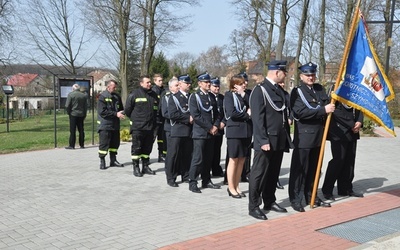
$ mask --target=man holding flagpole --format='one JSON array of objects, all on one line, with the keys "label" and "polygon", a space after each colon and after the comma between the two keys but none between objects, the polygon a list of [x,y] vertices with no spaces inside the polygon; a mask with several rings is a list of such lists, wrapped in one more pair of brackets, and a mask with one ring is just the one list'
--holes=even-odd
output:
[{"label": "man holding flagpole", "polygon": [[[323,134],[325,118],[330,113],[334,112],[335,108],[334,104],[329,103],[328,97],[322,85],[315,84],[317,67],[314,63],[310,62],[299,67],[300,73],[300,85],[292,90],[290,98],[291,109],[293,113],[294,123],[294,148],[291,163],[289,181],[289,198],[293,209],[299,212],[305,212],[304,208],[302,204],[303,194],[307,205],[310,203],[312,190],[316,172]],[[330,207],[330,203],[323,202],[321,199],[317,198],[315,202],[316,206]]]},{"label": "man holding flagpole", "polygon": [[352,182],[354,178],[354,172],[357,142],[360,137],[359,132],[362,126],[363,120],[363,113],[338,101],[337,100],[335,111],[333,112],[329,127],[328,138],[331,144],[332,159],[329,161],[325,176],[324,183],[322,189],[324,197],[328,200],[335,200],[333,193],[334,184],[337,180],[337,190],[339,196],[344,196],[363,197],[363,194],[354,192],[353,189]]}]

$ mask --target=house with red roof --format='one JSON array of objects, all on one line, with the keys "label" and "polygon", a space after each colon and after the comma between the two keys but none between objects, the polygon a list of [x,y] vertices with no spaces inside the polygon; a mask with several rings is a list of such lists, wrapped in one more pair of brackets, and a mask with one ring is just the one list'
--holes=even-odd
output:
[{"label": "house with red roof", "polygon": [[54,108],[54,96],[53,78],[50,76],[44,76],[37,74],[25,73],[20,73],[18,74],[12,75],[7,78],[7,85],[12,85],[14,88],[14,94],[9,98],[10,104],[10,108],[17,109],[47,109]]}]

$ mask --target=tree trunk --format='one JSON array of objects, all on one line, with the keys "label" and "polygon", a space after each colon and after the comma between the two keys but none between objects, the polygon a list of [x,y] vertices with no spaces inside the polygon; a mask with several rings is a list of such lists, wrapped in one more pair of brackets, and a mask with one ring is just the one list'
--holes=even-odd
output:
[{"label": "tree trunk", "polygon": [[299,59],[302,47],[302,42],[304,35],[305,26],[306,24],[308,11],[309,3],[310,0],[304,0],[303,5],[303,7],[301,19],[299,27],[299,34],[297,47],[296,54],[295,65],[294,70],[294,74],[296,82],[299,82],[299,78],[297,72],[297,65],[299,65]]}]

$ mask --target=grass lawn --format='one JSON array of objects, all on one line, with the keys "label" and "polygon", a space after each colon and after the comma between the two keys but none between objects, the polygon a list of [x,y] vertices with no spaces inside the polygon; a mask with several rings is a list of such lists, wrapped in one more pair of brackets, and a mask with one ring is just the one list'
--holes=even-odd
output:
[{"label": "grass lawn", "polygon": [[[7,134],[7,125],[5,120],[0,125],[0,154],[11,153],[54,148],[56,144],[58,148],[68,146],[69,134],[69,119],[67,114],[57,114],[56,119],[56,143],[55,143],[54,120],[54,115],[40,115],[20,120],[10,120],[9,127],[9,131]],[[94,133],[92,133],[93,130],[92,113],[88,113],[84,123],[85,133],[85,145],[91,145],[93,138],[94,144],[98,144],[97,123],[97,113],[94,117]],[[129,128],[129,119],[126,119],[121,122],[121,129]],[[76,146],[79,146],[78,139],[77,137]]]}]

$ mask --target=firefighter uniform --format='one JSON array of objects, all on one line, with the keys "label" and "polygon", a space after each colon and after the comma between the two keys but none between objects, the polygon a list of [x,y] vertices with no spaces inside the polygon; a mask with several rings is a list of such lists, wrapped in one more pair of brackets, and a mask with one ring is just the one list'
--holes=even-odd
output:
[{"label": "firefighter uniform", "polygon": [[116,159],[117,151],[120,145],[120,120],[117,116],[117,112],[123,111],[123,104],[120,96],[113,92],[111,93],[107,90],[106,90],[100,94],[98,101],[98,122],[99,144],[100,169],[106,169],[105,162],[105,157],[110,151],[110,166],[117,166],[122,167],[123,165],[119,163]]},{"label": "firefighter uniform", "polygon": [[[155,174],[155,172],[150,169],[149,164],[150,154],[152,150],[154,130],[156,126],[156,120],[159,115],[159,100],[156,93],[154,91],[146,89],[140,86],[139,88],[132,91],[127,99],[125,107],[125,113],[130,119],[131,126],[130,131],[132,137],[131,156],[133,164],[133,174],[138,177],[140,177],[144,174]],[[142,159],[142,172],[139,168],[139,160]]]},{"label": "firefighter uniform", "polygon": [[[158,148],[158,162],[164,162],[165,160],[167,148],[166,143],[164,140],[165,136],[166,137],[164,129],[164,124],[165,120],[163,116],[158,116],[156,122],[156,127],[154,130],[154,140],[158,139],[157,140]],[[166,91],[163,86],[159,87],[158,85],[154,85],[153,84],[152,89],[157,95],[157,98],[161,101],[161,97],[166,93]]]}]

